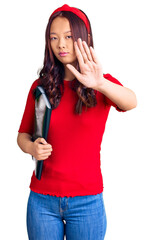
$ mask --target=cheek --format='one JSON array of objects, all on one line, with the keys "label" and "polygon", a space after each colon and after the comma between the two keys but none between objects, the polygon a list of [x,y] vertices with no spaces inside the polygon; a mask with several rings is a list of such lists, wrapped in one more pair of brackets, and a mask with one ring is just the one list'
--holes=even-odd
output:
[{"label": "cheek", "polygon": [[53,52],[55,52],[55,44],[51,43],[50,45]]}]

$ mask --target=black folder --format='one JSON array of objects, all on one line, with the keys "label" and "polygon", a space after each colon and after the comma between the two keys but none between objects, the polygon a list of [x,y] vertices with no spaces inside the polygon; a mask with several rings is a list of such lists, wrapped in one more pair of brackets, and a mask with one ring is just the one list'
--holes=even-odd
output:
[{"label": "black folder", "polygon": [[[51,105],[43,87],[39,86],[37,86],[35,94],[35,118],[34,129],[34,133],[32,137],[32,141],[34,141],[38,138],[41,137],[47,140],[48,133],[50,121],[51,114],[52,110]],[[36,163],[35,170],[35,175],[38,180],[42,179],[41,178],[42,171],[43,167],[43,160],[37,160],[33,157]]]}]

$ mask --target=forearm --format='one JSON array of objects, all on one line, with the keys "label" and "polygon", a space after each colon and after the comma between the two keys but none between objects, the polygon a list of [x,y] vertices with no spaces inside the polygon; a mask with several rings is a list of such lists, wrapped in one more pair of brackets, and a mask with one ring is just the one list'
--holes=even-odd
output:
[{"label": "forearm", "polygon": [[120,109],[125,110],[129,110],[135,108],[137,104],[137,101],[135,93],[131,90],[127,88],[117,84],[113,83],[110,81],[104,78],[101,85],[97,87],[97,89],[96,90],[102,93],[118,106]]},{"label": "forearm", "polygon": [[31,155],[33,155],[32,151],[32,147],[33,143],[31,139],[31,135],[27,133],[18,133],[17,142],[19,147],[20,147],[23,152],[28,153]]}]

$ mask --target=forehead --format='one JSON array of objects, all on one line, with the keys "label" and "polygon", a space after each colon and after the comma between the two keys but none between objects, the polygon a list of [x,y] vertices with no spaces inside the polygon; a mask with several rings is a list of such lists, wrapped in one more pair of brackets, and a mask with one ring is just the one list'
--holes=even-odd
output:
[{"label": "forehead", "polygon": [[55,18],[52,22],[50,28],[50,33],[59,33],[71,30],[70,25],[70,24],[67,18],[63,17],[59,17],[59,16]]}]

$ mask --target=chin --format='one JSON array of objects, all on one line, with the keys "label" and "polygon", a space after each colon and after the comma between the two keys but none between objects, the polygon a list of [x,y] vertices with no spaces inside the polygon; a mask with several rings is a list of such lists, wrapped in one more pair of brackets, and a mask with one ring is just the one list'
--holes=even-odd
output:
[{"label": "chin", "polygon": [[59,60],[61,63],[66,64],[73,64],[73,61],[70,61],[66,59],[62,59],[64,60]]}]

